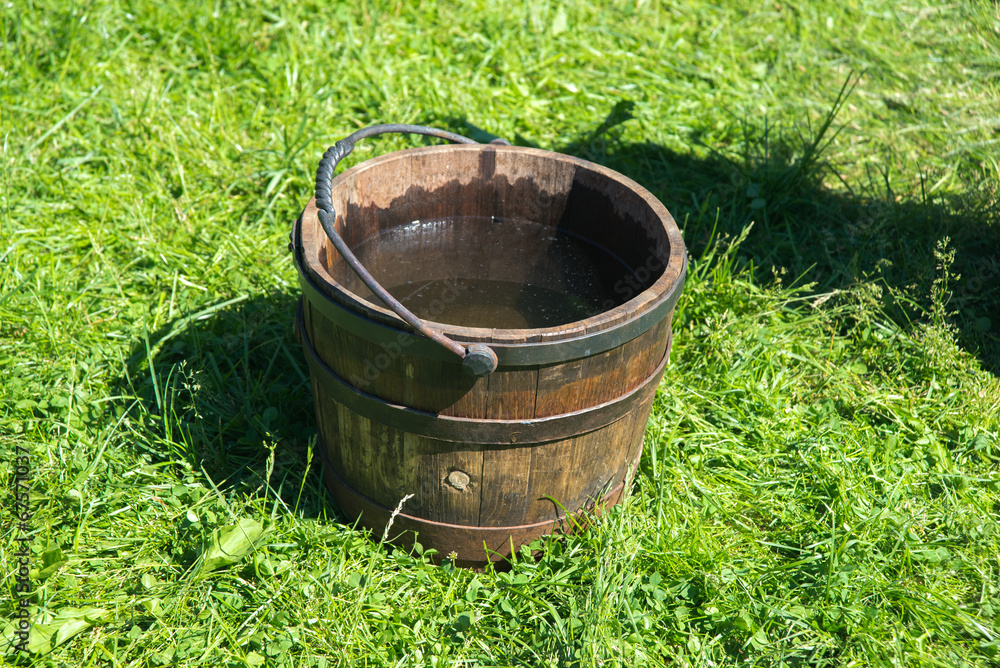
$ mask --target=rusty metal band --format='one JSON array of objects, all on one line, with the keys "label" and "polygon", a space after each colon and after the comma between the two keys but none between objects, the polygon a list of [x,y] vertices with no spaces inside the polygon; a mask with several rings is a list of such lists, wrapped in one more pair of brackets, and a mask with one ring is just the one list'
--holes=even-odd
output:
[{"label": "rusty metal band", "polygon": [[[682,292],[686,277],[687,261],[685,256],[679,276],[661,301],[652,308],[632,319],[608,329],[556,341],[515,344],[488,343],[489,347],[495,352],[500,367],[541,365],[559,363],[590,356],[615,348],[643,334],[671,314]],[[292,246],[302,292],[312,307],[337,326],[372,343],[397,343],[404,347],[409,355],[442,361],[455,361],[455,355],[430,339],[408,331],[377,323],[342,305],[324,293],[306,273],[297,241],[299,220],[294,227]]]},{"label": "rusty metal band", "polygon": [[[418,538],[425,546],[443,546],[445,550],[454,551],[459,566],[475,566],[508,558],[515,546],[525,545],[536,539],[555,532],[568,533],[587,524],[587,515],[599,517],[605,509],[612,507],[620,501],[626,484],[631,478],[627,477],[599,499],[572,513],[569,520],[559,508],[556,519],[525,525],[494,527],[483,527],[443,523],[421,518],[401,512],[393,518],[387,539],[397,544],[410,545]],[[322,457],[325,482],[336,503],[349,518],[360,526],[372,530],[380,539],[394,511],[365,496],[343,481],[333,468],[327,456],[325,443],[321,442],[319,449]],[[632,472],[641,458],[642,448],[640,443],[639,452],[626,470]],[[448,556],[439,550],[438,559]]]},{"label": "rusty metal band", "polygon": [[493,420],[439,415],[392,403],[361,391],[334,373],[317,354],[305,330],[299,308],[296,321],[313,382],[319,385],[326,396],[353,412],[377,423],[384,424],[402,431],[439,440],[472,444],[502,445],[540,443],[574,437],[612,424],[640,407],[647,405],[655,393],[669,357],[673,334],[669,335],[665,352],[656,369],[636,388],[616,399],[577,411],[543,418],[516,420]]}]

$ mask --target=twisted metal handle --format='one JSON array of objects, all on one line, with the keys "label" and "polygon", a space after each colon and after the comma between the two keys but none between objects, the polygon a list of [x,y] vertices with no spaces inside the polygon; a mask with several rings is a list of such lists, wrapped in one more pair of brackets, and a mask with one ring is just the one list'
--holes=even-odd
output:
[{"label": "twisted metal handle", "polygon": [[[437,330],[433,329],[385,290],[360,262],[337,231],[334,224],[336,217],[332,202],[332,181],[334,172],[339,162],[353,151],[356,142],[362,138],[388,133],[412,133],[436,137],[455,143],[474,144],[478,142],[457,134],[425,126],[398,124],[381,124],[362,129],[337,142],[324,153],[317,170],[315,194],[319,220],[327,236],[341,256],[365,285],[390,309],[418,332],[433,340],[462,358],[463,367],[467,373],[475,377],[482,377],[490,374],[496,369],[498,362],[495,352],[484,344],[474,343],[467,347],[453,340]],[[494,143],[510,144],[504,140],[494,140]]]}]

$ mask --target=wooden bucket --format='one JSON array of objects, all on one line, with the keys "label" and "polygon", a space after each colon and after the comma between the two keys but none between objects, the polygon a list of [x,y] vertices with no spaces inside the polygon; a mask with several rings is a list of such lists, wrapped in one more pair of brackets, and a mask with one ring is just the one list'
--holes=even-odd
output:
[{"label": "wooden bucket", "polygon": [[[390,540],[419,543],[468,566],[501,559],[538,537],[571,527],[573,515],[616,504],[634,476],[653,399],[670,353],[672,311],[685,279],[686,255],[680,232],[667,209],[640,185],[607,168],[555,152],[504,145],[440,145],[399,151],[368,160],[338,175],[329,185],[330,223],[349,249],[367,248],[366,265],[378,282],[391,286],[401,281],[508,281],[572,289],[573,267],[561,266],[532,228],[524,240],[490,221],[526,221],[612,255],[627,270],[603,277],[615,295],[593,316],[553,326],[522,328],[472,327],[430,321],[423,324],[465,347],[483,343],[496,358],[496,370],[470,375],[459,356],[412,328],[368,290],[325,234],[313,198],[295,223],[292,246],[303,292],[296,324],[310,369],[326,483],[344,514],[381,538],[394,511],[408,497],[387,531]],[[436,240],[434,261],[378,255],[386,237],[417,221],[454,219],[473,222]]]}]

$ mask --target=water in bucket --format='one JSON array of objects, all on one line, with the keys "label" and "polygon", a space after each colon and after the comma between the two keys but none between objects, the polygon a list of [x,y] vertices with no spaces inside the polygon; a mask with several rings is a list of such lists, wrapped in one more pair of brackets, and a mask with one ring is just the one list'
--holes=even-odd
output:
[{"label": "water in bucket", "polygon": [[[604,248],[558,229],[525,221],[485,217],[464,217],[416,221],[387,229],[351,250],[387,290],[420,318],[456,326],[498,328],[540,328],[558,326],[591,317],[627,301],[633,294],[626,279],[636,280],[626,264]],[[374,299],[363,285],[345,272],[342,278],[358,296]]]}]

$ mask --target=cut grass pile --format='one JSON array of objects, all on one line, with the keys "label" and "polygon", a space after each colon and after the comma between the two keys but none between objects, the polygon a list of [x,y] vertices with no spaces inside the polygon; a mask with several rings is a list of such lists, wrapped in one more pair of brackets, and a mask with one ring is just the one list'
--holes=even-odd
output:
[{"label": "cut grass pile", "polygon": [[[19,524],[12,491],[3,503],[3,661],[37,665],[212,666],[995,665],[1000,661],[1000,232],[998,225],[1000,20],[995,3],[769,2],[242,3],[94,2],[83,4],[20,1],[0,8],[0,480],[13,491],[19,452],[30,459],[30,654],[14,653]],[[291,223],[310,196],[314,167],[324,148],[361,125],[409,121],[571,153],[617,168],[652,190],[679,220],[692,254],[691,276],[675,315],[675,348],[650,420],[642,463],[630,498],[581,536],[549,542],[541,559],[519,558],[508,573],[475,573],[429,563],[427,554],[385,550],[341,521],[318,476],[308,378],[290,327],[298,288],[285,246]],[[347,165],[421,140],[389,137],[361,144]]]}]

